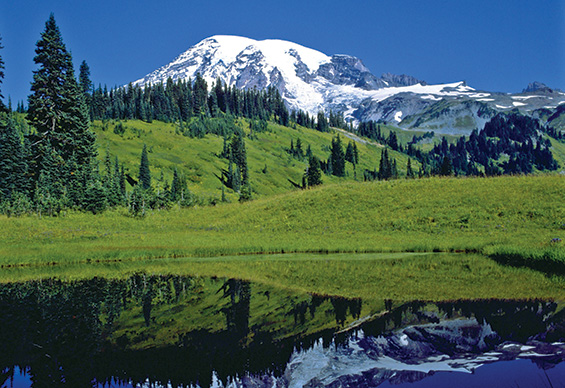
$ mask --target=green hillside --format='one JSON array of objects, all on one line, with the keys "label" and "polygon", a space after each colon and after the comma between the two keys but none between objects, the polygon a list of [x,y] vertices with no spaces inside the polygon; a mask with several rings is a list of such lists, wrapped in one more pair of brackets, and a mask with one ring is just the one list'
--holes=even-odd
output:
[{"label": "green hillside", "polygon": [[494,253],[509,249],[533,253],[557,255],[563,259],[565,247],[561,241],[553,245],[552,238],[565,239],[565,208],[563,202],[565,177],[557,175],[519,177],[399,180],[364,183],[351,182],[270,196],[243,204],[237,203],[164,211],[155,210],[142,220],[129,216],[126,209],[105,212],[95,217],[87,213],[71,212],[59,217],[28,216],[15,218],[1,217],[0,258],[3,264],[82,262],[88,259],[93,260],[222,255],[252,253],[302,252],[395,252],[467,251]]},{"label": "green hillside", "polygon": [[[170,183],[175,167],[187,177],[189,190],[204,198],[220,198],[222,184],[218,178],[221,174],[221,170],[229,168],[227,160],[220,157],[223,145],[223,137],[208,133],[204,138],[193,138],[185,136],[178,131],[178,124],[156,122],[149,123],[137,120],[121,122],[126,131],[119,136],[114,130],[119,121],[102,122],[97,120],[93,124],[93,128],[97,135],[97,142],[99,149],[99,158],[102,163],[108,150],[112,157],[118,156],[120,163],[124,163],[126,171],[136,179],[138,174],[141,150],[146,143],[148,147],[151,172],[156,188],[163,187],[166,181]],[[304,151],[309,144],[314,155],[325,161],[330,154],[329,147],[337,132],[326,133],[299,126],[295,129],[269,123],[267,132],[257,133],[245,138],[252,189],[258,197],[286,192],[295,188],[288,180],[300,184],[308,162],[305,157],[303,161],[292,157],[288,152],[291,142],[295,143],[299,137]],[[346,177],[342,178],[326,175],[322,177],[324,184],[337,183],[344,181],[363,180],[363,169],[378,170],[382,147],[376,144],[356,142],[359,152],[359,164],[354,171],[352,163],[346,163]],[[396,158],[400,176],[405,175],[408,156],[391,150],[390,156]],[[249,135],[249,120],[239,119],[235,122]],[[238,197],[230,190],[226,190],[226,195],[233,200]],[[350,140],[341,134],[344,150]],[[412,166],[417,171],[418,163],[412,159]],[[159,181],[162,173],[165,181]]]}]

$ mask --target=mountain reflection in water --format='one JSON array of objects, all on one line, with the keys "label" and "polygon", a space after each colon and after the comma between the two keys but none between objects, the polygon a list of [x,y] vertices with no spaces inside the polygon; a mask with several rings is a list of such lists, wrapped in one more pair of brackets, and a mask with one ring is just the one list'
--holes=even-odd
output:
[{"label": "mountain reflection in water", "polygon": [[[294,293],[234,279],[214,279],[136,274],[125,280],[95,279],[67,282],[53,279],[0,285],[0,382],[3,387],[36,387],[169,386],[308,387],[373,386],[421,381],[437,381],[440,371],[474,373],[480,365],[527,359],[533,360],[538,369],[546,374],[549,382],[564,381],[565,337],[565,310],[562,305],[549,301],[464,301],[433,303],[417,302],[370,301]],[[455,379],[463,374],[452,373]]]}]

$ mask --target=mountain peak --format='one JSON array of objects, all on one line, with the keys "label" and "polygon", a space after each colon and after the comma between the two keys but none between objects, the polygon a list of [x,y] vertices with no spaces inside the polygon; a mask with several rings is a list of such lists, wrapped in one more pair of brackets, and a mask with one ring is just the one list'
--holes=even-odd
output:
[{"label": "mountain peak", "polygon": [[[508,110],[517,107],[524,109],[534,106],[553,106],[561,102],[561,98],[549,101],[509,96],[500,96],[485,92],[479,92],[462,82],[432,85],[406,74],[397,75],[385,72],[380,78],[373,75],[358,57],[342,54],[329,56],[319,51],[288,41],[276,39],[257,40],[233,35],[213,35],[201,41],[181,54],[173,61],[136,81],[134,85],[165,83],[169,78],[175,81],[193,79],[199,73],[210,86],[219,78],[226,84],[241,89],[262,89],[273,87],[279,91],[289,110],[302,110],[315,117],[319,111],[343,113],[345,119],[351,119],[355,121],[380,120],[388,122],[396,122],[405,126],[423,127],[422,121],[414,116],[430,110],[429,118],[435,128],[444,124],[434,112],[449,112],[453,119],[447,125],[449,131],[463,121],[469,123],[464,130],[482,127],[486,119],[485,112],[487,108]],[[535,82],[528,90],[548,90],[545,85]],[[465,120],[455,120],[463,114],[467,114]],[[444,102],[443,106],[436,106]]]},{"label": "mountain peak", "polygon": [[424,81],[419,80],[414,77],[405,74],[397,75],[389,73],[384,73],[380,78],[385,81],[388,85],[393,87],[410,86],[418,84],[426,85],[428,84]]},{"label": "mountain peak", "polygon": [[543,83],[536,81],[533,82],[528,84],[527,88],[523,89],[522,93],[547,92],[551,93],[554,91],[553,90]]}]

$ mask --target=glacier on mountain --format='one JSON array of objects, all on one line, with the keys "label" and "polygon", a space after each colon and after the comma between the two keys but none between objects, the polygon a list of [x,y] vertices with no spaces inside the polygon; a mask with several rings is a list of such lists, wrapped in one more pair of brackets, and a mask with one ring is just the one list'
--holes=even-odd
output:
[{"label": "glacier on mountain", "polygon": [[[194,79],[198,73],[211,85],[219,79],[227,85],[245,89],[276,87],[290,110],[303,110],[314,116],[321,110],[326,112],[343,113],[345,118],[355,122],[373,120],[395,123],[404,128],[432,129],[441,133],[469,133],[472,129],[479,128],[502,107],[514,106],[524,111],[532,110],[546,106],[555,107],[565,100],[565,93],[544,88],[529,88],[527,96],[477,91],[462,81],[453,83],[430,85],[411,76],[386,73],[379,78],[373,75],[359,58],[343,54],[329,56],[318,51],[295,43],[277,39],[257,40],[238,36],[216,35],[203,40],[180,55],[176,59],[133,83],[140,86],[165,82],[170,78],[174,81]],[[463,108],[441,110],[435,109],[435,105],[446,101],[456,106],[466,102]],[[463,127],[444,123],[466,123]],[[434,112],[433,117],[425,117],[430,110]],[[523,105],[513,103],[517,98]],[[454,111],[458,116],[452,117]]]}]

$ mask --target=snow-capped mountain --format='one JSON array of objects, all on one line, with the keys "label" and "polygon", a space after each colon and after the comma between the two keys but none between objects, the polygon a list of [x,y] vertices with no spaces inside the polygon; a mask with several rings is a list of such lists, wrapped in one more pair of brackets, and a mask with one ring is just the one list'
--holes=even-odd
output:
[{"label": "snow-capped mountain", "polygon": [[141,86],[163,82],[170,78],[174,81],[193,79],[199,72],[210,86],[219,78],[228,85],[240,88],[264,88],[272,86],[277,88],[290,109],[300,109],[314,115],[321,110],[325,111],[342,112],[346,118],[356,121],[379,120],[396,123],[405,128],[433,129],[437,132],[466,133],[475,128],[480,128],[498,111],[517,108],[524,111],[542,108],[554,108],[565,101],[565,93],[548,89],[531,88],[519,95],[512,95],[477,91],[463,82],[433,85],[406,75],[385,74],[379,78],[372,74],[359,58],[347,55],[328,55],[292,42],[271,39],[259,41],[243,37],[218,35],[203,40],[169,63],[133,83]]}]

